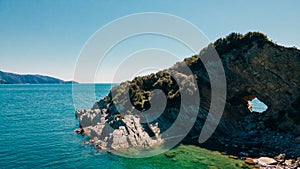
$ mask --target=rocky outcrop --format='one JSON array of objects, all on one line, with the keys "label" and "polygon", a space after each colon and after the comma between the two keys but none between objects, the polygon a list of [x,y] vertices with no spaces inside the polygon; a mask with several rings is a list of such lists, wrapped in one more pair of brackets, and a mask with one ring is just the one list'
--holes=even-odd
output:
[{"label": "rocky outcrop", "polygon": [[[263,155],[267,154],[273,156],[282,151],[288,155],[300,156],[300,145],[295,140],[300,134],[300,110],[299,99],[300,87],[299,83],[300,77],[300,51],[295,48],[286,48],[275,44],[268,40],[265,35],[258,33],[249,33],[245,35],[231,34],[225,39],[220,39],[214,43],[215,47],[219,54],[223,63],[225,69],[227,81],[227,102],[223,117],[224,127],[228,126],[228,123],[234,124],[230,133],[225,131],[224,134],[233,137],[226,137],[227,141],[223,142],[226,145],[236,147],[254,155]],[[268,107],[267,111],[263,113],[251,113],[246,107],[248,99],[256,97],[263,101]],[[218,131],[224,131],[221,124]]]},{"label": "rocky outcrop", "polygon": [[126,149],[132,147],[139,148],[143,149],[152,147],[152,146],[161,144],[163,140],[160,137],[160,130],[157,125],[153,125],[149,124],[147,128],[140,123],[140,118],[138,115],[134,115],[130,114],[124,115],[117,113],[116,114],[110,113],[112,109],[107,109],[107,103],[104,99],[99,102],[103,108],[101,109],[80,110],[76,111],[76,117],[78,117],[80,125],[82,130],[76,130],[91,138],[90,142],[94,144],[97,148],[107,150],[115,150]]},{"label": "rocky outcrop", "polygon": [[253,166],[249,168],[258,168],[263,169],[278,168],[298,169],[296,168],[300,167],[300,158],[294,159],[285,159],[285,154],[279,154],[279,155],[273,158],[268,157],[250,158],[246,158],[244,159],[246,164]]},{"label": "rocky outcrop", "polygon": [[[222,118],[217,129],[208,142],[221,145],[215,146],[208,144],[211,148],[224,149],[235,149],[240,156],[274,156],[280,153],[284,153],[288,156],[300,156],[300,145],[298,139],[300,135],[300,86],[299,82],[300,76],[300,51],[295,48],[288,48],[276,45],[263,34],[254,32],[243,35],[233,33],[224,39],[219,39],[213,44],[202,50],[199,54],[186,59],[182,62],[176,64],[171,68],[157,73],[142,77],[137,77],[131,81],[127,81],[112,89],[108,96],[96,103],[91,110],[80,110],[76,112],[80,125],[90,138],[97,138],[100,147],[118,149],[132,146],[147,147],[164,142],[169,138],[162,134],[168,130],[177,119],[190,119],[189,123],[179,124],[178,129],[188,128],[188,135],[183,136],[184,142],[196,143],[210,108],[211,96],[211,86],[208,74],[200,58],[208,56],[215,48],[220,57],[225,70],[227,85],[227,98],[218,98],[227,100]],[[161,90],[166,98],[165,109],[158,117],[155,113],[159,111],[151,108],[152,101],[156,94],[152,92],[157,89]],[[267,111],[263,113],[252,112],[247,108],[248,101],[256,97],[263,101],[268,107]],[[186,64],[195,76],[199,89],[200,101],[193,99],[181,99],[183,95],[194,97],[198,88],[192,84],[192,75],[180,71]],[[194,123],[191,112],[195,110],[199,111]],[[153,120],[145,122],[144,117],[154,115]],[[210,66],[214,66],[214,60],[209,60]],[[126,101],[129,92],[130,104]],[[181,77],[180,84],[175,80]]]},{"label": "rocky outcrop", "polygon": [[[221,58],[226,72],[228,91],[227,99],[228,107],[232,107],[232,105],[243,105],[246,103],[237,103],[238,101],[242,102],[242,99],[253,96],[257,97],[262,100],[269,108],[264,114],[263,120],[266,126],[272,129],[284,131],[291,130],[296,134],[300,134],[299,96],[300,62],[300,51],[294,48],[287,48],[279,46],[269,41],[265,35],[257,33],[249,33],[245,35],[232,34],[225,39],[221,39],[215,42],[215,47]],[[235,108],[240,113],[244,113],[239,109]]]}]

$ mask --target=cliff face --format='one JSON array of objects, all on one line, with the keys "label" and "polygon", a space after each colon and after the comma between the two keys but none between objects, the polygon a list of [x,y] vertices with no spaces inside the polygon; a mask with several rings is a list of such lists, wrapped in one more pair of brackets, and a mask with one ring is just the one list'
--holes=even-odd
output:
[{"label": "cliff face", "polygon": [[[271,155],[281,152],[291,155],[300,156],[300,148],[299,141],[300,131],[300,111],[299,98],[300,88],[299,84],[300,74],[300,51],[294,48],[286,48],[275,44],[268,40],[266,36],[258,33],[249,33],[245,35],[230,34],[227,38],[218,40],[214,44],[221,58],[225,69],[227,81],[227,96],[226,107],[218,131],[224,132],[229,138],[219,140],[225,145],[236,147],[244,152],[263,155],[267,152]],[[247,101],[256,97],[263,101],[269,108],[263,113],[251,113],[247,107]]]},{"label": "cliff face", "polygon": [[[219,98],[226,99],[225,109],[217,129],[208,142],[218,142],[224,147],[235,148],[244,155],[250,154],[255,155],[273,155],[283,152],[290,155],[300,156],[299,138],[300,134],[300,111],[299,106],[300,80],[300,51],[294,48],[286,48],[275,44],[268,40],[265,35],[258,33],[249,33],[245,35],[232,34],[225,38],[217,40],[213,45],[219,54],[225,70],[227,85],[227,98]],[[132,125],[134,121],[133,114],[138,118],[142,117],[131,108],[131,103],[138,111],[145,112],[151,108],[151,99],[156,95],[150,92],[160,88],[167,99],[163,113],[152,121],[148,121],[126,134],[138,139],[144,130],[156,143],[168,139],[163,133],[169,129],[177,118],[191,118],[192,125],[187,136],[183,136],[184,141],[191,142],[197,141],[210,108],[211,86],[206,70],[200,58],[210,54],[213,49],[209,46],[196,55],[186,59],[181,63],[177,63],[172,68],[157,73],[142,77],[138,77],[131,81],[127,81],[112,89],[109,95],[95,104],[92,109],[84,114],[88,115],[92,111],[100,109],[101,114],[98,118],[112,119],[109,123],[113,124],[117,119]],[[174,77],[183,79],[180,86],[187,89],[187,95],[193,96],[198,92],[192,84],[192,76],[176,70],[184,65],[188,65],[195,76],[199,88],[200,104],[196,122],[193,123],[191,112],[198,109],[199,101],[192,99],[181,100],[182,93]],[[267,111],[263,113],[250,112],[246,102],[256,97],[263,101],[268,107]],[[100,139],[97,123],[82,127],[86,120],[82,120],[83,114],[77,111],[81,126],[91,138],[91,133],[97,129],[99,134],[93,134],[92,138]],[[105,141],[112,144],[115,140],[113,133]],[[110,133],[118,132],[120,125],[115,125]],[[123,142],[133,145],[138,144],[136,140],[134,144],[124,137]],[[129,91],[130,107],[125,101]],[[189,124],[182,124],[178,128],[188,128]],[[180,106],[183,106],[183,116],[179,115]],[[125,106],[117,109],[116,104]],[[158,110],[152,110],[153,117]],[[215,65],[212,60],[210,65]],[[174,69],[176,73],[172,75]],[[106,144],[105,148],[110,147]]]},{"label": "cliff face", "polygon": [[[285,48],[277,45],[269,41],[264,35],[256,33],[250,33],[244,36],[242,35],[232,34],[225,39],[221,39],[215,42],[215,47],[221,58],[226,72],[228,92],[227,98],[228,108],[231,108],[231,106],[244,105],[243,99],[251,98],[251,96],[257,97],[262,100],[269,108],[263,115],[266,126],[276,130],[287,131],[291,131],[296,134],[300,134],[300,130],[299,126],[300,120],[299,97],[300,63],[300,51],[292,48]],[[239,111],[239,113],[247,113],[238,109],[234,109]]]}]

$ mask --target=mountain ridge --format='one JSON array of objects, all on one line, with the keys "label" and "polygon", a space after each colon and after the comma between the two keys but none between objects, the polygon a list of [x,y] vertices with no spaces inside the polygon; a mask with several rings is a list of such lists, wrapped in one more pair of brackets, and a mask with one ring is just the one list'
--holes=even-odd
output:
[{"label": "mountain ridge", "polygon": [[48,76],[36,74],[19,74],[2,71],[0,69],[0,84],[68,84],[77,83],[79,82],[71,81],[66,81],[56,78]]}]

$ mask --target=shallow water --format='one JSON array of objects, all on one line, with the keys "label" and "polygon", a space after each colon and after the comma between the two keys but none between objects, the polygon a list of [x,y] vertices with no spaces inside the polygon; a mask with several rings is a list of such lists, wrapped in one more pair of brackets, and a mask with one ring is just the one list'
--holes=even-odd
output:
[{"label": "shallow water", "polygon": [[[233,160],[216,152],[214,152],[192,146],[180,146],[170,151],[176,154],[174,157],[170,158],[163,154],[149,158],[137,159],[130,159],[121,157],[105,152],[100,152],[89,146],[82,146],[81,143],[85,138],[74,133],[74,129],[78,128],[78,123],[74,115],[75,108],[74,107],[72,93],[72,85],[0,85],[0,123],[1,127],[0,140],[0,168],[146,168],[206,168],[209,166],[217,166],[220,168],[239,168],[244,163],[237,160]],[[111,87],[111,84],[97,84],[95,98],[88,95],[91,91],[91,85],[76,85],[82,100],[75,100],[76,104],[76,108],[90,108],[96,100],[106,95]]]}]

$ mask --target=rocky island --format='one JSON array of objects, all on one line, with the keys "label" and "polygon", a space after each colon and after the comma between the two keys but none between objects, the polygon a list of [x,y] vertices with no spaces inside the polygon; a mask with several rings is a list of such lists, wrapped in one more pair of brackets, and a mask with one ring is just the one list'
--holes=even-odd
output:
[{"label": "rocky island", "polygon": [[[191,128],[183,138],[181,143],[198,145],[207,148],[233,154],[232,158],[244,158],[248,164],[258,164],[263,167],[280,165],[296,169],[300,164],[300,73],[300,51],[295,48],[289,48],[277,45],[268,39],[263,33],[251,32],[244,35],[233,33],[226,37],[218,40],[204,49],[197,55],[187,58],[183,62],[177,63],[169,69],[121,83],[119,86],[113,87],[107,96],[94,104],[91,109],[81,110],[76,111],[80,127],[76,132],[88,136],[92,144],[99,149],[112,150],[116,151],[133,147],[145,149],[167,143],[171,138],[162,134],[169,129],[177,118],[184,118],[189,119],[192,111],[197,110],[197,116]],[[198,139],[209,112],[211,101],[211,86],[209,76],[200,58],[210,54],[210,50],[216,50],[224,67],[227,86],[227,98],[218,98],[226,101],[224,112],[217,128],[209,139],[203,144],[198,144]],[[197,92],[196,87],[192,85],[190,76],[178,71],[183,65],[187,65],[192,71],[196,78],[196,82],[199,88],[200,104],[194,100],[182,101],[180,88],[173,76],[183,79],[181,86],[187,89],[187,95],[193,95]],[[152,100],[155,96],[152,91],[157,89],[161,90],[167,99],[162,114],[150,121],[144,116],[156,116],[155,112],[161,110],[153,110],[149,114],[147,110],[151,109]],[[256,97],[267,105],[268,109],[261,113],[250,111],[248,103]],[[130,103],[134,108],[129,107],[126,99],[129,92]],[[184,128],[186,124],[182,124],[179,129]],[[209,63],[214,66],[214,59]],[[142,114],[146,111],[147,115]]]}]

